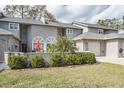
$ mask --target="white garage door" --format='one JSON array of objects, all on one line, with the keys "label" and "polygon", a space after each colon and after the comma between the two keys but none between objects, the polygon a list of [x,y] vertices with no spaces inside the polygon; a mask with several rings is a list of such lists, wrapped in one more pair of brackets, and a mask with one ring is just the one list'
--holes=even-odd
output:
[{"label": "white garage door", "polygon": [[118,41],[114,40],[109,41],[107,42],[106,51],[106,56],[109,57],[118,57]]},{"label": "white garage door", "polygon": [[100,42],[88,42],[88,50],[94,53],[95,53],[96,56],[100,56]]}]

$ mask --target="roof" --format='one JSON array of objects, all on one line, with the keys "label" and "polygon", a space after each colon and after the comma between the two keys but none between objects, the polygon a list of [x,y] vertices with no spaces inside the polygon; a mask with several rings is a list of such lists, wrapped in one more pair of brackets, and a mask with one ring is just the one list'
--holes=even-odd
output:
[{"label": "roof", "polygon": [[96,24],[92,24],[79,22],[74,22],[71,24],[76,24],[82,26],[95,28],[107,29],[114,30],[119,30],[117,29],[112,28],[108,27],[102,26]]},{"label": "roof", "polygon": [[46,24],[39,20],[28,19],[14,18],[2,17],[4,18],[0,18],[0,21],[7,22],[13,22],[23,24],[35,25],[39,25],[50,26],[59,27],[68,28],[66,27],[71,28],[82,29],[79,27],[75,26],[70,23],[71,24],[57,22],[49,22]]},{"label": "roof", "polygon": [[7,30],[0,28],[0,35],[3,35],[1,36],[5,35],[9,36],[7,35],[12,36],[17,39],[20,40],[18,37],[11,32]]},{"label": "roof", "polygon": [[74,41],[79,40],[87,39],[98,40],[103,40],[114,39],[121,38],[119,39],[124,39],[124,34],[119,34],[113,33],[104,35],[93,33],[85,33],[80,35],[79,35],[73,38],[73,40],[76,40]]},{"label": "roof", "polygon": [[89,39],[98,40],[96,39],[100,40],[103,40],[104,35],[102,35],[94,33],[83,33],[85,34],[81,34],[73,38],[73,40],[80,40],[85,39]]}]

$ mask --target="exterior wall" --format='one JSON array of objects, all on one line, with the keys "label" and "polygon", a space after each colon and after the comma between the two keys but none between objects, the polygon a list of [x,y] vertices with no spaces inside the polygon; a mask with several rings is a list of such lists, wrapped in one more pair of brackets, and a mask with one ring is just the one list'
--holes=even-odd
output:
[{"label": "exterior wall", "polygon": [[2,59],[3,61],[4,56],[4,52],[8,52],[12,46],[13,45],[17,45],[18,47],[15,51],[14,49],[14,52],[19,51],[19,45],[19,41],[14,38],[11,36],[2,36],[4,35],[0,36],[0,59]]},{"label": "exterior wall", "polygon": [[88,32],[93,33],[97,33],[98,35],[98,28],[88,28]]},{"label": "exterior wall", "polygon": [[118,33],[118,31],[114,30],[106,30],[105,29],[104,34],[116,33]]},{"label": "exterior wall", "polygon": [[115,58],[119,57],[119,49],[118,45],[119,47],[119,43],[117,39],[113,40],[107,40],[106,45],[106,56],[109,57],[117,57]]},{"label": "exterior wall", "polygon": [[[2,28],[8,30],[18,37],[20,38],[20,30],[18,31],[9,30],[9,22],[0,22],[0,28]],[[10,21],[10,23],[11,23],[11,22]]]},{"label": "exterior wall", "polygon": [[119,48],[123,49],[122,53],[119,53],[119,57],[124,57],[124,39],[120,39],[118,40],[119,42],[118,48],[121,49]]},{"label": "exterior wall", "polygon": [[28,26],[26,25],[20,25],[20,30],[21,32],[20,33],[21,43],[25,43],[26,45],[27,41],[27,30]]},{"label": "exterior wall", "polygon": [[82,28],[83,32],[84,33],[88,32],[88,27],[81,26],[76,24],[72,24],[78,27]]},{"label": "exterior wall", "polygon": [[[55,38],[57,38],[58,33],[57,28],[58,27],[54,27],[42,26],[33,25],[29,27],[28,30],[28,41],[27,39],[28,45],[28,52],[31,52],[32,50],[32,39],[38,36],[42,37],[43,38],[45,43],[43,43],[46,44],[46,39],[50,36],[51,36]],[[45,45],[45,49],[46,49],[46,45]]]},{"label": "exterior wall", "polygon": [[76,51],[79,52],[83,52],[84,51],[83,46],[83,40],[79,41],[76,41],[76,46],[78,50]]},{"label": "exterior wall", "polygon": [[[101,45],[101,43],[102,41],[97,41],[97,40],[81,40],[81,41],[76,41],[76,46],[78,48],[78,52],[84,52],[85,51],[85,48],[86,46],[85,46],[85,43],[88,43],[88,48],[87,49],[88,49],[88,51],[95,53],[96,56],[100,56],[101,55],[101,50],[103,50],[106,51],[104,50],[105,49],[105,45],[103,44]],[[102,47],[101,47],[102,46]]]},{"label": "exterior wall", "polygon": [[82,30],[80,29],[73,29],[73,34],[69,34],[69,35],[67,34],[65,35],[72,38],[76,36],[81,34],[82,32]]},{"label": "exterior wall", "polygon": [[106,41],[100,41],[100,54],[101,56],[105,56],[106,52]]}]

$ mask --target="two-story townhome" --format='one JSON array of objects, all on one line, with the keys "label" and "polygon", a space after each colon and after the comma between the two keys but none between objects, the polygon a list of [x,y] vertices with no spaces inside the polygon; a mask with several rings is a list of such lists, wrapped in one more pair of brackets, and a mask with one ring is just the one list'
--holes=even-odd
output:
[{"label": "two-story townhome", "polygon": [[3,52],[11,51],[16,52],[14,51],[25,52],[31,52],[35,50],[37,41],[38,39],[40,42],[41,50],[45,52],[48,46],[51,44],[55,43],[58,36],[67,36],[72,38],[78,35],[82,34],[82,28],[75,26],[71,24],[62,23],[54,22],[49,22],[44,23],[40,21],[31,19],[27,19],[13,18],[4,17],[0,18],[0,53],[2,56]]},{"label": "two-story townhome", "polygon": [[124,55],[124,30],[119,30],[111,28],[100,26],[95,24],[91,24],[76,22],[74,22],[73,25],[80,27],[83,29],[83,34],[81,34],[73,38],[73,39],[76,43],[77,49],[78,47],[78,52],[89,51],[94,52],[96,56],[100,56],[115,57],[123,57]]},{"label": "two-story townhome", "polygon": [[46,52],[49,45],[56,43],[56,40],[58,36],[66,36],[70,37],[75,41],[77,49],[77,52],[81,52],[88,51],[95,53],[96,56],[118,57],[123,57],[124,55],[124,31],[123,29],[119,30],[111,28],[100,26],[95,24],[91,24],[76,22],[71,23],[71,24],[56,22],[46,22],[44,23],[40,21],[31,19],[10,18],[7,17],[0,17],[0,58],[1,56],[3,57],[4,52],[9,52],[7,51],[16,52],[31,52],[35,50],[36,48],[36,44],[38,39],[40,43],[40,47],[43,52]]}]

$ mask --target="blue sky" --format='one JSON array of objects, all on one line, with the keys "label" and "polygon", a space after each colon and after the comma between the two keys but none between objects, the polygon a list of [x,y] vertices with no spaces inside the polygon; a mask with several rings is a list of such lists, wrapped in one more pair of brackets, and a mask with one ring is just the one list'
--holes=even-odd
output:
[{"label": "blue sky", "polygon": [[[51,5],[47,6],[47,8],[57,19],[58,20],[62,22],[68,22],[77,21],[91,23],[96,23],[98,19],[117,18],[121,18],[124,14],[124,6],[119,5],[115,6],[117,5],[110,6],[112,5],[80,5],[76,6],[72,5],[74,6],[68,5],[69,6],[55,5],[57,6],[53,5],[49,6]],[[1,6],[1,10],[2,8],[4,6]]]}]

